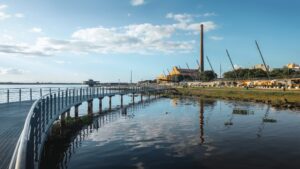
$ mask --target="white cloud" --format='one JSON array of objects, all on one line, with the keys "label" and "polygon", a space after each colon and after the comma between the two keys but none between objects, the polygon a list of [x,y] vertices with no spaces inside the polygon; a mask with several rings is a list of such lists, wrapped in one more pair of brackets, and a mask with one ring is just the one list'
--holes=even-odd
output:
[{"label": "white cloud", "polygon": [[7,19],[11,17],[12,16],[4,12],[2,12],[0,10],[0,21],[3,20]]},{"label": "white cloud", "polygon": [[142,5],[146,2],[143,0],[131,0],[131,5],[133,6],[137,6]]},{"label": "white cloud", "polygon": [[218,36],[210,36],[210,39],[218,41],[220,41],[224,39],[224,37]]},{"label": "white cloud", "polygon": [[174,27],[177,29],[188,31],[190,31],[199,32],[200,28],[200,25],[203,24],[204,26],[204,31],[209,31],[213,30],[217,28],[217,25],[212,21],[196,22],[192,22],[194,21],[194,17],[196,17],[199,15],[194,15],[183,13],[185,14],[178,14],[168,13],[166,16],[166,18],[172,19],[178,22],[179,23],[173,24],[173,28]]},{"label": "white cloud", "polygon": [[21,13],[17,13],[13,15],[17,18],[23,18],[24,16],[25,15]]},{"label": "white cloud", "polygon": [[212,12],[208,12],[201,15],[204,17],[216,16],[216,13]]},{"label": "white cloud", "polygon": [[8,6],[4,4],[0,4],[0,21],[3,20],[5,20],[12,17],[21,18],[25,17],[24,16],[23,14],[19,13],[11,14],[7,13],[4,11]]},{"label": "white cloud", "polygon": [[173,19],[176,21],[183,23],[188,23],[192,21],[193,19],[192,15],[184,13],[185,14],[178,14],[168,13],[166,16],[166,18]]},{"label": "white cloud", "polygon": [[0,68],[0,75],[20,75],[25,73],[25,71],[21,69],[13,68]]},{"label": "white cloud", "polygon": [[[204,24],[205,28],[205,31],[210,31],[216,29],[217,25],[212,21],[198,22],[194,22],[192,16],[188,14],[175,14],[169,13],[166,17],[174,20],[175,24],[155,25],[150,23],[136,24],[118,27],[101,27],[103,26],[79,29],[71,34],[71,37],[67,39],[56,39],[49,37],[39,37],[34,44],[18,43],[8,43],[0,44],[0,53],[13,54],[18,54],[26,56],[49,56],[64,52],[68,52],[78,54],[98,53],[102,54],[111,53],[125,53],[148,54],[160,53],[189,52],[194,49],[195,41],[191,40],[174,40],[174,36],[180,31],[184,31],[185,33],[198,33],[200,29],[200,24]],[[42,32],[42,28],[32,28],[31,31],[37,33]]]},{"label": "white cloud", "polygon": [[7,5],[3,4],[0,4],[0,10],[7,8]]},{"label": "white cloud", "polygon": [[54,62],[58,64],[65,64],[65,61],[61,60],[55,60]]},{"label": "white cloud", "polygon": [[38,27],[34,27],[30,29],[30,32],[37,33],[41,33],[42,31],[42,29]]}]

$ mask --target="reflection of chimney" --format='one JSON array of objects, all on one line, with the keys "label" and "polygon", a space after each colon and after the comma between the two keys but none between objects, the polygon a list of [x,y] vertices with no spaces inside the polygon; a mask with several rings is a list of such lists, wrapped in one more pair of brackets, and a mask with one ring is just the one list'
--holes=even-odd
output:
[{"label": "reflection of chimney", "polygon": [[202,23],[200,27],[201,28],[200,39],[200,72],[204,72],[204,26]]},{"label": "reflection of chimney", "polygon": [[202,98],[200,101],[200,142],[202,145],[205,141],[204,136],[204,101]]}]

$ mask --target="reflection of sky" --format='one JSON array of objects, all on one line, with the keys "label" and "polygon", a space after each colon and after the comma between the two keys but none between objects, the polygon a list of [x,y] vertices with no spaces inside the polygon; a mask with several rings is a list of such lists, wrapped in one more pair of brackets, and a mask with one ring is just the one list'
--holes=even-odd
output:
[{"label": "reflection of sky", "polygon": [[[204,100],[204,116],[203,137],[205,141],[201,145],[200,134],[200,108],[199,100],[179,99],[174,105],[174,100],[162,99],[153,103],[144,108],[132,111],[128,108],[128,116],[108,117],[98,120],[102,122],[106,121],[107,123],[98,129],[93,131],[83,142],[82,145],[72,157],[70,163],[70,168],[106,168],[121,166],[133,166],[136,168],[154,168],[158,166],[162,168],[184,164],[187,168],[192,167],[205,165],[213,168],[224,163],[223,165],[228,167],[248,165],[252,165],[251,160],[255,160],[268,166],[269,161],[264,161],[263,158],[255,159],[259,157],[268,157],[265,160],[285,158],[292,158],[300,154],[299,132],[300,128],[299,124],[300,116],[299,112],[285,111],[270,109],[268,117],[277,120],[277,123],[262,123],[262,119],[265,115],[267,109],[266,105],[260,104],[239,102],[221,101],[209,102]],[[232,115],[232,109],[246,109],[254,112],[254,114],[246,115]],[[223,124],[231,118],[234,125],[228,127]],[[231,166],[230,162],[234,163],[236,159],[240,160],[242,164],[236,164]],[[261,137],[256,137],[262,125],[264,126],[262,131],[260,131]],[[292,165],[294,161],[290,161],[288,165]]]}]

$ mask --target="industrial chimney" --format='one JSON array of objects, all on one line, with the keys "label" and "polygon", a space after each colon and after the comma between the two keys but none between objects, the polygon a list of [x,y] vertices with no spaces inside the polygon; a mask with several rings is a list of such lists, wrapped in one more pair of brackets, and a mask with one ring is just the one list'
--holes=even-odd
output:
[{"label": "industrial chimney", "polygon": [[202,23],[200,26],[201,31],[200,36],[200,72],[204,72],[204,26]]}]

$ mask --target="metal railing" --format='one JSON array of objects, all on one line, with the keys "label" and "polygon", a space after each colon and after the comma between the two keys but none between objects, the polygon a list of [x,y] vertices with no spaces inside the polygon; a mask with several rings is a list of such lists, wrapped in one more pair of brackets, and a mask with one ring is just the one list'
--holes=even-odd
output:
[{"label": "metal railing", "polygon": [[69,89],[65,87],[61,88],[55,87],[39,88],[35,87],[37,88],[1,88],[0,91],[0,104],[3,103],[9,103],[27,101],[33,101],[38,99],[44,95],[54,92],[57,92],[61,90],[64,90]]},{"label": "metal railing", "polygon": [[33,104],[26,118],[25,124],[16,146],[9,168],[12,169],[37,169],[39,166],[40,159],[44,144],[48,134],[49,129],[52,125],[54,121],[58,120],[60,115],[70,109],[70,108],[83,102],[97,98],[114,95],[125,95],[131,93],[151,92],[165,90],[165,87],[153,86],[131,86],[127,88],[94,87],[92,88],[76,88],[63,90],[59,90],[54,92],[52,91],[36,100]]}]

